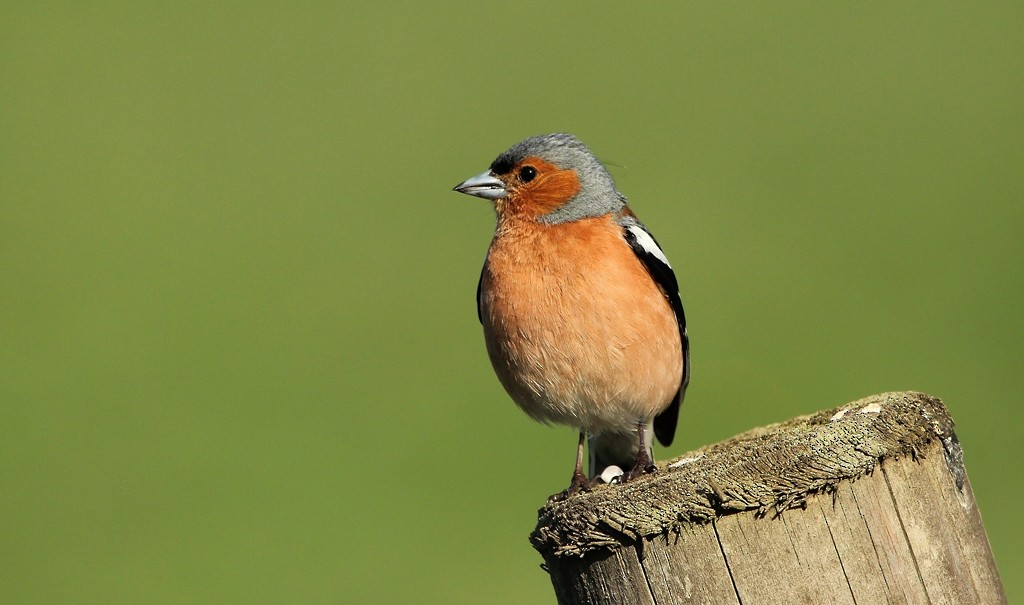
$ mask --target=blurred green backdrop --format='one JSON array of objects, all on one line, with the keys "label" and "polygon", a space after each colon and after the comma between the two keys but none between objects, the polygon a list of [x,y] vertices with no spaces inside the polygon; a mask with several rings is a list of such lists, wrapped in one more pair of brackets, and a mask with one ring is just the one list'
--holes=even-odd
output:
[{"label": "blurred green backdrop", "polygon": [[753,427],[886,390],[919,389],[944,397],[957,421],[970,474],[1011,600],[1024,600],[1022,551],[1020,443],[1024,280],[1024,5],[1017,3],[716,3],[712,6],[520,3],[367,4],[307,3],[7,3],[0,10],[0,553],[0,597],[6,603],[554,603],[551,587],[526,539],[543,499],[567,482],[576,439],[570,430],[535,426],[510,403],[489,369],[475,312],[475,282],[494,222],[488,204],[449,191],[522,137],[554,130],[573,131],[597,151],[676,265],[690,322],[694,370],[676,445],[663,458]]}]

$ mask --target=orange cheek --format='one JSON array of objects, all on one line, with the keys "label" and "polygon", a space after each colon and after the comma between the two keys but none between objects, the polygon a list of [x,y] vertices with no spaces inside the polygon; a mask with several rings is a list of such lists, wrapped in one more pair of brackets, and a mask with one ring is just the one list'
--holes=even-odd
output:
[{"label": "orange cheek", "polygon": [[551,164],[537,158],[528,158],[522,163],[535,166],[542,175],[533,182],[519,186],[505,202],[499,210],[513,213],[531,219],[550,213],[563,205],[579,193],[580,183],[576,172],[572,170],[562,170]]},{"label": "orange cheek", "polygon": [[528,191],[525,196],[527,204],[542,210],[546,213],[554,210],[566,203],[578,194],[580,190],[580,184],[576,172],[571,170],[563,170],[551,174],[537,183],[535,187]]}]

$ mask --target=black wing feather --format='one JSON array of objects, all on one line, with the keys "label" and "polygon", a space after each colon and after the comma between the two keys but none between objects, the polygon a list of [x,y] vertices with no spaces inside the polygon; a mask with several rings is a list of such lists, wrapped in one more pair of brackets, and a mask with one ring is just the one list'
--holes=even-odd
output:
[{"label": "black wing feather", "polygon": [[482,285],[484,276],[484,272],[486,269],[486,265],[481,271],[481,273],[478,282],[476,294],[476,299],[478,318],[481,324],[483,323],[482,318],[482,301],[481,297],[482,293]]},{"label": "black wing feather", "polygon": [[640,243],[631,229],[636,228],[642,229],[660,249],[660,246],[643,224],[627,214],[621,220],[624,237],[638,258],[661,289],[674,312],[679,330],[682,350],[683,366],[681,384],[670,405],[655,418],[653,423],[656,437],[665,446],[671,445],[677,424],[679,411],[689,380],[690,367],[689,356],[689,345],[684,311],[679,292],[677,279],[671,267],[655,254]]}]

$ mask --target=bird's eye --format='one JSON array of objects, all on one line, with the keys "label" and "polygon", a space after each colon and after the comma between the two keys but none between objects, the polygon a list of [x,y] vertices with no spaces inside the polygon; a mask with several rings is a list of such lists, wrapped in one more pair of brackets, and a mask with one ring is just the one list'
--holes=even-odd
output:
[{"label": "bird's eye", "polygon": [[523,167],[519,170],[519,178],[523,183],[527,183],[533,180],[537,175],[537,170],[532,166],[527,165]]}]

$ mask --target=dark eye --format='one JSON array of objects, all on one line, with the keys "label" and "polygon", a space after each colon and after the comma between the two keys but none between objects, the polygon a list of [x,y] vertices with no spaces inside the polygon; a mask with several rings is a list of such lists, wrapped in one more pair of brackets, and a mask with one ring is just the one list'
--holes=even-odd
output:
[{"label": "dark eye", "polygon": [[519,178],[523,183],[527,183],[533,180],[537,175],[537,170],[533,167],[528,165],[523,167],[519,171]]}]

